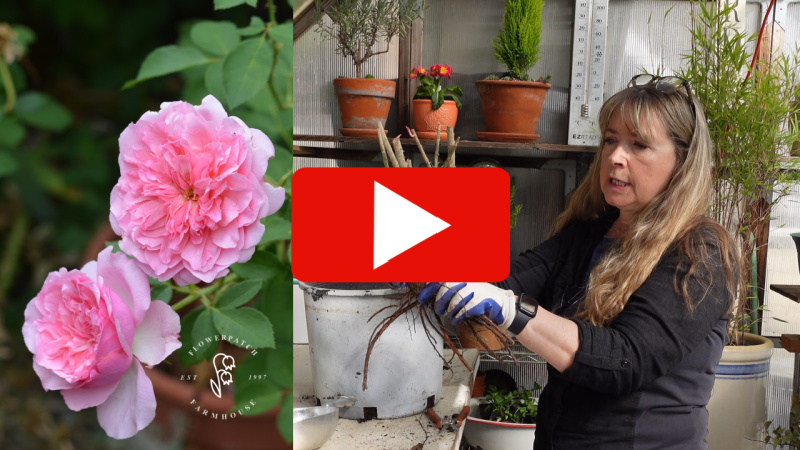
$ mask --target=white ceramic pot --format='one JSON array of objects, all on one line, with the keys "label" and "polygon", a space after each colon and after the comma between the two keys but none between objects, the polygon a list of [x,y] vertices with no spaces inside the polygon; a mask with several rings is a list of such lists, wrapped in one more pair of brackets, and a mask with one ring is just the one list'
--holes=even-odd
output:
[{"label": "white ceramic pot", "polygon": [[763,435],[763,426],[766,420],[766,398],[770,359],[773,351],[773,344],[768,338],[746,333],[744,346],[726,346],[719,364],[716,369],[716,379],[708,406],[709,416],[709,430],[707,441],[710,450],[749,449],[764,450]]},{"label": "white ceramic pot", "polygon": [[470,402],[470,414],[466,420],[464,431],[464,439],[470,446],[487,450],[532,450],[536,428],[536,424],[516,424],[484,420],[479,417],[479,402],[473,398]]}]

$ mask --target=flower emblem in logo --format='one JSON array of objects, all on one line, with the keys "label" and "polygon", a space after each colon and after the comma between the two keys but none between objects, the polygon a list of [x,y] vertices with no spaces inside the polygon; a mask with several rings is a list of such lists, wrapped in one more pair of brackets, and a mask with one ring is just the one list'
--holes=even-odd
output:
[{"label": "flower emblem in logo", "polygon": [[[210,383],[212,391],[219,399],[222,395],[221,388],[222,385],[231,385],[233,382],[232,373],[229,371],[235,367],[235,360],[232,356],[222,353],[217,353],[212,360],[216,376],[216,380],[212,379]],[[221,365],[221,367],[218,367],[218,360]]]}]

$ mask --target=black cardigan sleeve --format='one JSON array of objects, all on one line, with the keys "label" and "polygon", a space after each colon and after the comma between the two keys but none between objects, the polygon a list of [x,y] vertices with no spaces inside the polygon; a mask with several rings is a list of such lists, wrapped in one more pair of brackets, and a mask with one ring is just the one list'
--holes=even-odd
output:
[{"label": "black cardigan sleeve", "polygon": [[[633,294],[621,313],[607,326],[595,326],[583,321],[575,320],[579,329],[580,345],[573,364],[560,375],[569,381],[590,389],[611,394],[622,394],[632,392],[672,369],[706,337],[717,322],[727,314],[730,295],[726,286],[723,266],[717,263],[699,268],[690,276],[685,264],[680,264],[681,258],[673,251],[664,256],[645,283]],[[688,276],[690,296],[696,307],[691,312],[675,287],[675,274],[681,279]],[[719,249],[716,245],[707,243],[713,262],[721,261]]]},{"label": "black cardigan sleeve", "polygon": [[546,294],[553,282],[554,277],[563,276],[562,271],[568,261],[574,259],[573,251],[582,239],[576,239],[581,230],[585,229],[586,223],[572,224],[534,248],[526,251],[512,260],[510,274],[508,278],[496,284],[502,288],[511,290],[517,295],[523,293],[538,300],[541,306],[552,311],[552,298]]}]

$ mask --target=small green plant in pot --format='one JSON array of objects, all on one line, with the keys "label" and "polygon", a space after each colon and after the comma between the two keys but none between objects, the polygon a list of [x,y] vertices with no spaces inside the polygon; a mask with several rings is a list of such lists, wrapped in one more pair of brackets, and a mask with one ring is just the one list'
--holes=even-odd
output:
[{"label": "small green plant in pot", "polygon": [[[395,94],[396,81],[376,79],[369,75],[363,76],[362,66],[371,57],[388,52],[394,37],[404,38],[415,19],[419,17],[424,5],[423,0],[342,0],[335,2],[329,2],[324,6],[321,0],[316,1],[316,27],[324,39],[330,39],[336,43],[336,54],[352,60],[355,70],[355,78],[339,77],[334,80],[334,91],[339,103],[343,127],[339,130],[343,135],[356,136],[375,136],[378,123],[384,126]],[[329,21],[324,20],[324,15],[328,15]]]},{"label": "small green plant in pot", "polygon": [[545,78],[532,82],[527,72],[538,62],[543,20],[542,15],[544,4],[543,0],[507,0],[501,29],[493,43],[495,57],[506,66],[506,72],[499,76],[490,76],[483,80],[476,81],[481,100],[487,132],[476,132],[480,140],[533,142],[540,136],[535,134],[545,98],[550,85]]},{"label": "small green plant in pot", "polygon": [[477,406],[473,403],[472,408],[480,411],[472,412],[467,421],[464,431],[464,439],[473,448],[480,448],[484,450],[528,450],[532,448],[536,429],[536,418],[538,411],[538,399],[533,395],[542,388],[536,383],[533,389],[499,389],[495,386],[489,386],[485,397],[479,400]]},{"label": "small green plant in pot", "polygon": [[494,421],[521,424],[531,424],[536,423],[536,418],[538,410],[538,400],[533,394],[542,388],[536,383],[533,389],[521,388],[518,390],[501,390],[494,386],[488,386],[484,401],[480,403],[480,410],[481,418]]}]

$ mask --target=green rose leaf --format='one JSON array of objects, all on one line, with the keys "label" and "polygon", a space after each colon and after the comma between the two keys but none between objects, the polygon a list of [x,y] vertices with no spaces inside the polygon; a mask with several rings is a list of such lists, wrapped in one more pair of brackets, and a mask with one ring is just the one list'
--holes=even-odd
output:
[{"label": "green rose leaf", "polygon": [[262,36],[243,41],[226,56],[223,65],[223,84],[232,109],[252,98],[263,88],[267,81],[273,64],[273,47]]},{"label": "green rose leaf", "polygon": [[259,245],[278,240],[286,240],[291,239],[291,222],[277,215],[271,215],[264,219],[263,222],[266,228],[265,232],[259,244]]},{"label": "green rose leaf", "polygon": [[[182,345],[178,352],[182,365],[187,367],[211,358],[218,347],[218,342],[214,340],[216,333],[211,314],[209,309],[205,308],[197,308],[184,317],[181,322],[181,326],[180,341]],[[197,345],[202,342],[202,346]]]},{"label": "green rose leaf", "polygon": [[251,300],[258,292],[262,288],[263,280],[245,280],[229,288],[222,293],[219,298],[217,304],[218,308],[226,308],[230,309],[235,308],[244,304]]},{"label": "green rose leaf", "polygon": [[269,36],[276,41],[288,45],[293,45],[293,24],[290,20],[284,23],[271,28],[269,31]]},{"label": "green rose leaf", "polygon": [[292,171],[292,155],[289,150],[278,144],[275,144],[275,156],[270,161],[268,166],[267,175],[268,177],[276,182],[280,181],[283,177]]},{"label": "green rose leaf", "polygon": [[151,288],[151,300],[160,300],[165,302],[170,303],[173,293],[173,289],[168,285],[159,285]]},{"label": "green rose leaf", "polygon": [[[270,410],[279,403],[283,394],[279,386],[270,379],[269,370],[268,355],[273,351],[262,351],[255,355],[249,356],[240,363],[234,375],[236,386],[234,393],[236,408],[246,411],[246,415],[254,415]],[[250,410],[246,410],[249,405]]]},{"label": "green rose leaf", "polygon": [[11,148],[17,147],[25,137],[26,133],[25,127],[14,118],[10,117],[7,117],[0,119],[0,146]]},{"label": "green rose leaf", "polygon": [[293,334],[292,325],[293,304],[287,300],[292,298],[293,292],[292,276],[290,266],[287,264],[285,269],[276,277],[266,283],[257,307],[263,313],[269,318],[273,324],[274,333],[278,342],[291,342]]},{"label": "green rose leaf", "polygon": [[235,406],[238,411],[242,411],[243,415],[248,416],[260,414],[274,408],[280,401],[283,395],[282,391],[278,386],[271,382],[262,380],[260,385],[255,385],[251,384],[244,387],[237,383],[235,393]]},{"label": "green rose leaf", "polygon": [[229,9],[230,8],[245,4],[255,8],[257,4],[257,0],[214,0],[214,4],[215,10]]},{"label": "green rose leaf", "polygon": [[231,265],[231,270],[243,279],[255,279],[262,280],[269,279],[276,275],[280,266],[279,262],[275,255],[262,252],[256,252],[248,262],[244,263],[239,263]]},{"label": "green rose leaf", "polygon": [[205,76],[205,86],[208,92],[220,101],[229,110],[227,96],[225,92],[222,77],[223,61],[221,60],[212,63],[207,66]]},{"label": "green rose leaf", "polygon": [[293,399],[291,395],[287,395],[283,397],[277,422],[279,430],[284,439],[288,442],[292,441],[293,419]]},{"label": "green rose leaf", "polygon": [[247,27],[236,30],[242,36],[250,36],[261,33],[265,30],[266,25],[262,19],[257,16],[252,16],[250,23]]},{"label": "green rose leaf", "polygon": [[123,89],[127,89],[141,82],[149,79],[184,70],[188,68],[213,62],[215,59],[207,57],[199,49],[192,47],[181,47],[174,45],[169,45],[157,48],[146,56],[140,68],[136,79],[128,81],[123,85]]},{"label": "green rose leaf", "polygon": [[61,131],[67,128],[72,121],[72,117],[69,111],[48,95],[38,92],[26,92],[19,97],[15,106],[14,112],[19,119],[27,124],[40,129],[51,131]]},{"label": "green rose leaf", "polygon": [[287,345],[281,345],[273,351],[268,351],[268,375],[275,383],[281,387],[289,389],[293,387],[293,372],[292,357],[293,359],[292,349]]},{"label": "green rose leaf", "polygon": [[278,57],[275,64],[275,70],[270,82],[277,96],[282,108],[292,108],[293,96],[293,53],[291,45],[275,44],[278,49]]},{"label": "green rose leaf", "polygon": [[19,166],[17,161],[14,156],[4,151],[0,151],[0,178],[8,175],[12,174],[18,170]]},{"label": "green rose leaf", "polygon": [[239,44],[240,38],[235,24],[228,22],[202,21],[193,25],[190,31],[190,36],[193,43],[201,49],[218,56],[223,56],[227,54]]},{"label": "green rose leaf", "polygon": [[212,309],[213,324],[221,334],[237,339],[242,347],[249,345],[255,348],[275,348],[275,343],[272,325],[267,317],[257,310],[252,308],[242,308],[238,309]]}]

